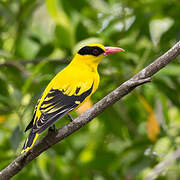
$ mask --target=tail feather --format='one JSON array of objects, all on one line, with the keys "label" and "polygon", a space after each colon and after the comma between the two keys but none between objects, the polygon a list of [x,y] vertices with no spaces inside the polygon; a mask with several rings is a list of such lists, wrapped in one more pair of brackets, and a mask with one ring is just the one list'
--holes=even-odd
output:
[{"label": "tail feather", "polygon": [[30,150],[33,146],[39,134],[38,133],[34,133],[31,129],[31,131],[26,141],[25,142],[21,152],[21,154]]}]

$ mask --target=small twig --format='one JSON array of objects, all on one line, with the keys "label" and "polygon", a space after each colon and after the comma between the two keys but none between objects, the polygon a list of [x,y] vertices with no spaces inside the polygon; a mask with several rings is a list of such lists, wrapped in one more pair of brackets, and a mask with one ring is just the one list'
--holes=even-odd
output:
[{"label": "small twig", "polygon": [[64,59],[52,59],[40,58],[36,58],[38,59],[26,60],[21,59],[19,60],[6,60],[5,62],[1,63],[0,62],[0,67],[7,66],[14,66],[20,69],[21,71],[21,66],[28,64],[37,64],[45,60],[49,62],[53,62],[61,64],[66,64],[70,61],[67,59],[62,58]]},{"label": "small twig", "polygon": [[[37,58],[39,59],[25,60],[21,60],[19,61],[23,64],[37,64],[43,61],[44,60],[45,60],[45,58]],[[46,59],[46,60],[46,61],[51,62],[53,62],[62,64],[66,64],[70,61],[67,59],[64,58],[60,59]]]},{"label": "small twig", "polygon": [[170,164],[171,164],[176,160],[180,158],[180,149],[179,149],[175,151],[171,154],[164,160],[155,166],[155,167],[149,175],[145,178],[143,179],[146,180],[153,180],[159,176],[162,172],[163,170],[167,169]]},{"label": "small twig", "polygon": [[24,65],[17,61],[7,61],[3,63],[0,63],[0,67],[7,66],[12,66],[18,69],[23,72],[25,72],[23,73],[27,76],[30,74],[26,69],[24,66]]},{"label": "small twig", "polygon": [[25,65],[28,64],[37,64],[45,60],[48,62],[54,62],[59,64],[63,64],[63,65],[68,63],[68,60],[66,59],[51,59],[37,58],[39,59],[29,60],[6,60],[5,62],[1,63],[0,64],[0,68],[6,66],[6,67],[11,66],[12,66],[18,69],[23,72],[24,72],[25,75],[28,76],[30,75],[30,72],[26,70]]},{"label": "small twig", "polygon": [[68,124],[57,130],[57,132],[53,133],[48,132],[48,134],[41,139],[32,149],[30,153],[30,151],[21,155],[18,157],[0,172],[0,179],[1,179],[5,180],[10,178],[17,174],[19,172],[29,163],[34,159],[38,157],[41,153],[45,151],[49,148],[55,144],[59,142],[79,129],[89,122],[94,118],[97,116],[107,108],[116,102],[129,93],[135,88],[143,84],[151,81],[151,77],[158,71],[164,67],[180,54],[180,40],[179,42],[175,44],[172,48],[160,57],[129,80],[124,83],[105,97],[98,102],[92,107]]}]

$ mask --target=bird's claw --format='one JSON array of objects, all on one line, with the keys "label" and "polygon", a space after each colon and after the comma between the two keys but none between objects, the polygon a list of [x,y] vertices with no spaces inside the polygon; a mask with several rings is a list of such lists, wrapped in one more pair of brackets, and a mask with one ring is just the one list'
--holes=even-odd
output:
[{"label": "bird's claw", "polygon": [[71,123],[74,119],[70,114],[67,114],[70,119]]},{"label": "bird's claw", "polygon": [[54,123],[51,127],[50,126],[48,130],[51,132],[57,132],[57,130],[55,126],[55,125]]}]

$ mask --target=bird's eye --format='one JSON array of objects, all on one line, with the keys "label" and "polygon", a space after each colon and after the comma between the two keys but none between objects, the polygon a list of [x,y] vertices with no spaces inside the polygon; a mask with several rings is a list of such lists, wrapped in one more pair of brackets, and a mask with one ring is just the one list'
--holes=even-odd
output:
[{"label": "bird's eye", "polygon": [[99,53],[100,52],[96,49],[93,49],[93,55],[98,55]]}]

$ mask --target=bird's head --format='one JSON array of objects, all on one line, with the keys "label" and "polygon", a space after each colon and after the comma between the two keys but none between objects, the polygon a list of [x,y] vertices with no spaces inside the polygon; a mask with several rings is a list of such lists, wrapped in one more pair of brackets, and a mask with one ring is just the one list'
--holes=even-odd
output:
[{"label": "bird's head", "polygon": [[90,44],[88,45],[83,47],[77,52],[75,57],[76,61],[82,62],[87,64],[91,66],[97,66],[104,56],[108,56],[107,55],[122,51],[125,51],[121,48],[115,47],[106,47],[100,44]]}]

